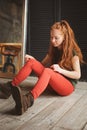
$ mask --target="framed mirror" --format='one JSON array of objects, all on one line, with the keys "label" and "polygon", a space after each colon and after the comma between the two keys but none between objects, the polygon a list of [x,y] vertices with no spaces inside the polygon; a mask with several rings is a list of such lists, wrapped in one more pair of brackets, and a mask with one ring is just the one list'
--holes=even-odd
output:
[{"label": "framed mirror", "polygon": [[25,0],[0,0],[0,77],[4,77],[11,78],[17,74],[21,67],[24,61],[25,45],[26,38],[25,37],[26,25],[25,26],[26,18],[25,20],[26,14],[26,10],[25,6],[26,6]]}]

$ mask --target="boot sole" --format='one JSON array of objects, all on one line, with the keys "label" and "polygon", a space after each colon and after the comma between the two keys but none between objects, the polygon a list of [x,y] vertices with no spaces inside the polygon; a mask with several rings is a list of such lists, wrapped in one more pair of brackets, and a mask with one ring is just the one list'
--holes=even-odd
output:
[{"label": "boot sole", "polygon": [[12,87],[12,94],[14,101],[15,99],[16,106],[15,107],[17,116],[18,115],[22,115],[27,109],[28,108],[25,108],[23,101],[23,95],[21,90],[20,87]]}]

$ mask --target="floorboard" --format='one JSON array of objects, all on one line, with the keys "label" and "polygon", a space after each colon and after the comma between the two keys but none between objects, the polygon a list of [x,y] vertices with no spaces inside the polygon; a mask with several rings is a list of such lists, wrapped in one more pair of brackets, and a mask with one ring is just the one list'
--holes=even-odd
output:
[{"label": "floorboard", "polygon": [[[15,108],[14,110],[15,105],[14,101],[11,95],[9,99],[0,99],[0,130],[2,129],[3,130],[87,130],[87,83],[85,82],[78,82],[78,83],[74,92],[70,95],[65,97],[61,97],[55,94],[56,93],[51,93],[47,91],[46,91],[36,100],[35,101],[33,106],[26,111],[23,115],[19,116],[15,115]],[[31,77],[27,79],[21,84],[22,89],[26,88],[26,90],[31,89],[29,88],[33,87],[37,80],[37,78],[33,77]],[[12,79],[0,79],[0,82],[6,82]]]}]

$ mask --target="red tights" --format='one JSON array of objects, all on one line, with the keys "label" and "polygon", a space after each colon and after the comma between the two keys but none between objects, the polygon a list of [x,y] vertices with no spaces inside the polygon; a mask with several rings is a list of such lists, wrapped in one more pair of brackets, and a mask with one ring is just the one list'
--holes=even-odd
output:
[{"label": "red tights", "polygon": [[32,71],[33,70],[37,75],[39,79],[38,80],[34,87],[31,91],[32,95],[33,94],[35,100],[46,88],[47,88],[48,84],[52,87],[52,89],[58,93],[59,95],[66,96],[73,92],[74,90],[74,88],[70,81],[69,81],[64,77],[60,74],[56,72],[55,72],[51,69],[50,68],[46,68],[38,61],[34,59],[29,59],[29,61],[27,61],[27,62],[22,68],[13,80],[12,83],[15,86],[19,85],[19,84],[29,76]]}]

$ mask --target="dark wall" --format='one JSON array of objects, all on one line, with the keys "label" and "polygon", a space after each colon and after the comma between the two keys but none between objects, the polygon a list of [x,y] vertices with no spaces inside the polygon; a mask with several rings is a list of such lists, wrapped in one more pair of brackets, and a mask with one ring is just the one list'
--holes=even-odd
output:
[{"label": "dark wall", "polygon": [[29,5],[29,7],[30,11],[29,9],[28,24],[28,38],[27,49],[27,53],[29,53],[34,56],[39,60],[41,61],[43,57],[44,57],[47,52],[47,51],[49,44],[49,35],[50,27],[53,23],[55,19],[55,16],[54,3],[55,5],[54,1],[56,0],[30,0]]},{"label": "dark wall", "polygon": [[[28,32],[27,43],[27,47],[26,51],[37,58],[40,62],[46,53],[49,45],[49,36],[50,26],[56,21],[63,19],[67,20],[70,24],[75,33],[76,39],[82,51],[84,58],[85,61],[87,62],[87,25],[87,0],[50,0],[29,0],[29,6],[28,23]],[[85,65],[82,70],[83,75],[82,78],[87,80],[87,66]]]},{"label": "dark wall", "polygon": [[76,38],[79,45],[83,53],[84,57],[84,58],[87,62],[87,13],[86,15],[87,11],[87,0],[75,0],[77,1],[71,0],[61,0],[61,19],[65,19],[69,22],[75,33]]}]

